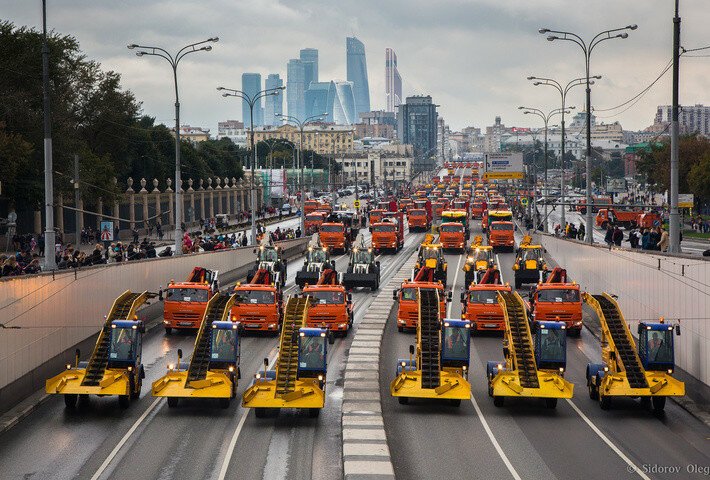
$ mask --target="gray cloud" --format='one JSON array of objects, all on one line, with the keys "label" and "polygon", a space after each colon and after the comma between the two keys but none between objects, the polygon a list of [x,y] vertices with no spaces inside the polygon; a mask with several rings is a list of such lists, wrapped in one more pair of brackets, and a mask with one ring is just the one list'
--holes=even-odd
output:
[{"label": "gray cloud", "polygon": [[[285,74],[286,62],[306,46],[320,49],[320,78],[345,78],[345,37],[354,34],[366,44],[372,108],[384,107],[384,48],[395,48],[406,94],[431,94],[448,122],[456,129],[469,125],[486,126],[499,114],[508,125],[529,125],[532,120],[519,114],[516,107],[523,104],[551,110],[559,102],[552,89],[531,86],[524,78],[531,74],[567,80],[583,75],[582,54],[574,44],[548,41],[536,32],[541,26],[578,32],[587,38],[601,30],[636,23],[640,26],[627,40],[614,40],[599,46],[592,59],[592,71],[605,77],[593,90],[593,103],[600,108],[617,105],[636,94],[658,74],[671,55],[672,2],[661,0],[506,0],[362,0],[356,1],[294,0],[127,1],[103,2],[84,0],[49,0],[49,25],[61,33],[76,35],[88,56],[123,74],[123,84],[143,100],[145,112],[166,123],[171,123],[173,103],[169,67],[155,58],[136,58],[124,45],[134,42],[169,46],[173,48],[217,34],[221,39],[212,52],[187,57],[179,70],[183,122],[215,129],[218,120],[241,117],[239,102],[225,100],[214,90],[219,84],[239,88],[243,71]],[[625,128],[641,129],[651,123],[656,105],[670,103],[670,75],[665,76],[634,108],[603,121],[621,121]],[[710,103],[706,81],[710,76],[710,58],[686,58],[682,64],[681,102],[686,103]],[[683,0],[682,5],[683,27],[682,44],[688,48],[710,44],[705,27],[710,21],[706,0]],[[0,0],[1,15],[19,25],[40,25],[40,2]],[[570,98],[580,108],[583,103],[582,88]]]}]

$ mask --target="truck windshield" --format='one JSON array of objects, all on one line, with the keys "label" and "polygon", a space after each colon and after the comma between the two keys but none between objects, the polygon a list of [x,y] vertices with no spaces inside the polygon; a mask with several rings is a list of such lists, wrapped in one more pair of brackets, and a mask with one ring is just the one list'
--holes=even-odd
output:
[{"label": "truck windshield", "polygon": [[343,232],[345,228],[341,225],[322,225],[321,228],[321,232],[328,232],[332,233],[337,232]]},{"label": "truck windshield", "polygon": [[506,221],[511,222],[512,220],[512,214],[492,214],[490,215],[491,221]]},{"label": "truck windshield", "polygon": [[305,336],[300,337],[299,346],[299,368],[309,370],[324,370],[326,365],[325,352],[325,344],[326,338],[319,336]]},{"label": "truck windshield", "polygon": [[372,253],[366,250],[359,250],[355,252],[353,257],[354,263],[358,263],[362,264],[371,263],[372,259]]},{"label": "truck windshield", "polygon": [[207,289],[187,288],[173,287],[169,287],[166,294],[166,300],[169,301],[198,302],[207,302],[209,290]]},{"label": "truck windshield", "polygon": [[542,257],[542,253],[541,249],[537,248],[527,248],[529,249],[524,249],[522,253],[522,260],[537,260]]},{"label": "truck windshield", "polygon": [[497,298],[498,294],[496,290],[472,290],[469,295],[469,299],[470,303],[487,304],[497,304],[498,302]]},{"label": "truck windshield", "polygon": [[233,329],[213,329],[212,333],[211,356],[211,362],[228,362],[235,363],[237,354],[236,350],[237,336],[237,331]]},{"label": "truck windshield", "polygon": [[373,226],[373,232],[395,232],[395,226],[393,225],[377,225]]},{"label": "truck windshield", "polygon": [[426,216],[426,210],[414,209],[416,210],[409,210],[409,215],[412,217],[419,217]]},{"label": "truck windshield", "polygon": [[[672,331],[670,330],[655,330],[651,331],[647,330],[643,330],[641,334],[647,338],[647,358],[649,362],[662,363],[674,363]],[[643,344],[642,340],[639,344]]]},{"label": "truck windshield", "polygon": [[312,291],[307,294],[314,298],[315,302],[321,304],[340,304],[344,303],[344,296],[342,292],[334,291]]},{"label": "truck windshield", "polygon": [[445,346],[444,357],[450,360],[465,360],[469,358],[469,333],[465,327],[453,327],[449,326],[444,328],[444,342]]},{"label": "truck windshield", "polygon": [[417,299],[417,292],[415,288],[403,288],[401,291],[401,299],[404,301],[416,301]]},{"label": "truck windshield", "polygon": [[321,215],[307,215],[305,219],[306,221],[313,222],[322,222],[323,220],[323,216]]},{"label": "truck windshield", "polygon": [[441,224],[440,230],[443,232],[451,233],[458,232],[463,232],[464,228],[463,229],[463,225],[456,223],[447,223],[442,225]]},{"label": "truck windshield", "polygon": [[511,231],[515,230],[513,225],[509,223],[493,222],[490,226],[491,231],[492,230],[505,231]]},{"label": "truck windshield", "polygon": [[322,263],[326,261],[326,253],[324,250],[320,249],[314,249],[310,251],[309,250],[308,257],[309,262],[314,263]]},{"label": "truck windshield", "polygon": [[111,331],[111,344],[109,356],[110,361],[133,361],[136,356],[137,339],[138,331],[131,328],[113,328]]},{"label": "truck windshield", "polygon": [[537,332],[540,337],[541,353],[540,358],[547,362],[564,362],[565,358],[565,335],[564,330],[541,328]]},{"label": "truck windshield", "polygon": [[275,301],[275,297],[274,292],[269,291],[265,290],[240,290],[236,292],[237,296],[237,303],[256,304],[273,304]]},{"label": "truck windshield", "polygon": [[275,249],[271,248],[263,248],[259,250],[259,261],[274,262],[278,260],[278,255]]},{"label": "truck windshield", "polygon": [[580,294],[578,290],[574,289],[542,289],[538,291],[538,295],[537,302],[544,302],[561,303],[564,302],[580,302]]}]

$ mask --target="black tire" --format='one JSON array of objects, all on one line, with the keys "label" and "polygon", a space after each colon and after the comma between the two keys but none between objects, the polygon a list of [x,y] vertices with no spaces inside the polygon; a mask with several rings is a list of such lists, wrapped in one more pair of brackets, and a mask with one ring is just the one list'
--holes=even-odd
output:
[{"label": "black tire", "polygon": [[594,400],[598,400],[599,399],[599,395],[598,390],[595,384],[594,383],[593,379],[589,379],[587,383],[588,383],[588,387],[589,395],[590,399]]},{"label": "black tire", "polygon": [[460,407],[461,403],[461,399],[451,399],[450,401],[449,399],[449,404],[454,407]]},{"label": "black tire", "polygon": [[231,398],[220,398],[219,400],[219,404],[220,408],[225,409],[229,408],[230,404]]},{"label": "black tire", "polygon": [[609,396],[604,396],[600,394],[598,394],[599,403],[602,410],[609,410],[611,406],[611,397]]},{"label": "black tire", "polygon": [[545,404],[546,408],[550,409],[554,409],[556,408],[558,399],[556,398],[546,398],[545,400]]},{"label": "black tire", "polygon": [[515,282],[515,289],[518,290],[522,287],[522,281],[521,281],[516,278],[514,284]]},{"label": "black tire", "polygon": [[493,398],[494,406],[499,408],[504,406],[504,397],[500,396],[494,396]]},{"label": "black tire", "polygon": [[266,415],[266,409],[264,408],[255,408],[254,410],[255,412],[255,416],[258,418],[264,418]]},{"label": "black tire", "polygon": [[321,408],[309,408],[308,410],[308,414],[310,418],[316,418],[319,416]]},{"label": "black tire", "polygon": [[406,405],[409,403],[409,398],[407,397],[398,397],[398,400],[399,404]]},{"label": "black tire", "polygon": [[79,406],[80,408],[88,406],[89,402],[89,395],[87,394],[80,394],[78,400]]},{"label": "black tire", "polygon": [[178,406],[179,402],[179,398],[177,397],[168,397],[167,399],[167,403],[169,408],[175,408]]},{"label": "black tire", "polygon": [[142,379],[138,378],[138,384],[136,389],[133,385],[134,381],[133,379],[131,382],[131,391],[130,398],[133,399],[139,399],[142,388]]},{"label": "black tire", "polygon": [[404,332],[404,327],[402,326],[398,326],[398,332]]},{"label": "black tire", "polygon": [[654,413],[658,415],[659,414],[663,413],[666,402],[666,397],[662,396],[658,396],[660,397],[652,397],[652,406]]},{"label": "black tire", "polygon": [[172,333],[172,328],[166,326],[165,329],[165,334],[167,335],[171,335]]},{"label": "black tire", "polygon": [[76,394],[65,394],[64,397],[65,407],[68,409],[74,409],[76,406],[78,399],[78,395]]},{"label": "black tire", "polygon": [[118,400],[119,406],[123,409],[125,409],[129,407],[130,403],[130,395],[120,395],[118,396]]}]

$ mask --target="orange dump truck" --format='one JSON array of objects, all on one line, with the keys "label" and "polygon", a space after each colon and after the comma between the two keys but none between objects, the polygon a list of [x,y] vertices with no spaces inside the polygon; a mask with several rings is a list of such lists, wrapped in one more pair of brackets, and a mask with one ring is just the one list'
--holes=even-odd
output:
[{"label": "orange dump truck", "polygon": [[266,269],[259,269],[248,283],[244,284],[237,283],[233,293],[237,296],[231,311],[232,320],[241,324],[245,331],[278,333],[283,319],[283,313],[282,292],[272,273]]},{"label": "orange dump truck", "polygon": [[512,212],[508,210],[495,210],[488,213],[488,227],[487,229],[488,243],[494,250],[508,249],[512,252],[515,247],[514,232],[515,228],[512,216]]},{"label": "orange dump truck", "polygon": [[431,227],[431,221],[430,217],[428,213],[425,209],[419,209],[411,208],[408,212],[408,219],[409,227],[410,231],[428,231]]},{"label": "orange dump truck", "polygon": [[373,249],[377,252],[383,251],[398,252],[404,245],[404,216],[402,212],[398,212],[389,218],[384,218],[381,222],[371,225],[372,235],[372,243]]},{"label": "orange dump truck", "polygon": [[466,242],[469,237],[468,224],[468,215],[466,211],[460,210],[447,210],[442,213],[441,223],[439,227],[439,241],[445,250],[455,250],[464,253],[466,248]]},{"label": "orange dump truck", "polygon": [[313,328],[324,328],[336,333],[341,333],[344,337],[348,333],[353,323],[353,311],[352,296],[339,281],[337,271],[330,269],[325,269],[315,285],[308,285],[304,287],[303,294],[311,297],[314,302],[308,309],[306,326]]},{"label": "orange dump truck", "polygon": [[419,313],[418,290],[437,290],[439,295],[440,319],[446,318],[446,305],[447,301],[451,301],[451,292],[445,292],[445,286],[439,281],[434,281],[434,270],[425,266],[420,269],[413,281],[406,281],[401,284],[401,287],[393,292],[393,298],[398,302],[397,323],[398,331],[402,332],[406,329],[416,329],[419,317]]},{"label": "orange dump truck", "polygon": [[498,291],[511,292],[511,286],[501,284],[499,271],[494,267],[490,267],[478,283],[471,283],[467,291],[461,292],[462,313],[460,318],[470,321],[472,334],[481,331],[505,331],[505,322],[502,308],[498,302]]},{"label": "orange dump truck", "polygon": [[305,231],[306,235],[311,235],[314,233],[318,233],[327,215],[325,212],[320,211],[316,211],[306,215],[304,219],[304,223]]},{"label": "orange dump truck", "polygon": [[331,251],[345,253],[350,247],[350,234],[343,222],[328,222],[323,223],[320,228],[320,239],[321,243],[324,247],[328,247]]},{"label": "orange dump truck", "polygon": [[171,334],[173,329],[196,329],[200,327],[201,320],[209,300],[218,290],[218,272],[199,267],[195,267],[189,276],[186,282],[177,282],[171,281],[165,292],[163,322],[166,334]]},{"label": "orange dump truck", "polygon": [[527,305],[531,321],[553,321],[564,322],[569,335],[580,336],[583,325],[582,299],[579,285],[568,281],[566,270],[556,266],[548,275],[546,281],[538,284],[531,289]]}]

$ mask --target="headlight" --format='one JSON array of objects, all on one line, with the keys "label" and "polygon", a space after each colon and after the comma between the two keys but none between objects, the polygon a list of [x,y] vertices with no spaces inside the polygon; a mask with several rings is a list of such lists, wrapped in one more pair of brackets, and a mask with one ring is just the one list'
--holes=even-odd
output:
[{"label": "headlight", "polygon": [[323,375],[318,375],[318,377],[317,377],[319,381],[323,381]]},{"label": "headlight", "polygon": [[174,364],[168,364],[168,370],[174,370],[175,366]]},{"label": "headlight", "polygon": [[257,379],[257,380],[261,378],[261,374],[260,373],[256,373],[255,375],[255,379]]},{"label": "headlight", "polygon": [[230,365],[228,368],[229,372],[233,372],[234,370],[234,366]]},{"label": "headlight", "polygon": [[668,374],[672,374],[673,373],[673,369],[669,369],[667,370]]},{"label": "headlight", "polygon": [[68,370],[72,368],[71,364],[66,364],[66,369]]}]

